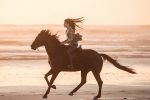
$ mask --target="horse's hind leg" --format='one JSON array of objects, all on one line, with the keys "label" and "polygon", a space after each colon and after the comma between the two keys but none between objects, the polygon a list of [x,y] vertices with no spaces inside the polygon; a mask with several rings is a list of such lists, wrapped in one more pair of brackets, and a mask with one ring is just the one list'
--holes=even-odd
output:
[{"label": "horse's hind leg", "polygon": [[75,88],[74,87],[73,91],[72,91],[68,94],[71,96],[73,96],[74,93],[83,86],[86,82],[86,78],[88,71],[81,71],[81,81],[79,85]]},{"label": "horse's hind leg", "polygon": [[100,72],[100,71],[95,70],[93,71],[92,72],[99,86],[99,91],[97,95],[98,96],[93,97],[96,98],[100,98],[101,97],[101,93],[103,81],[101,79],[100,74],[99,76]]}]

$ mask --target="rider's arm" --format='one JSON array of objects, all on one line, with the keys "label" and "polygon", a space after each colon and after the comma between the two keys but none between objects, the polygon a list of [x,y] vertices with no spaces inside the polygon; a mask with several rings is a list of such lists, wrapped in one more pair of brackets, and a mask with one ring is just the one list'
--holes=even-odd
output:
[{"label": "rider's arm", "polygon": [[68,39],[67,39],[63,41],[62,44],[64,44],[68,43]]},{"label": "rider's arm", "polygon": [[74,32],[75,33],[73,29],[70,27],[67,31],[66,35],[67,34],[68,34],[67,37],[68,38],[61,43],[63,44],[69,43],[73,40],[74,36]]}]

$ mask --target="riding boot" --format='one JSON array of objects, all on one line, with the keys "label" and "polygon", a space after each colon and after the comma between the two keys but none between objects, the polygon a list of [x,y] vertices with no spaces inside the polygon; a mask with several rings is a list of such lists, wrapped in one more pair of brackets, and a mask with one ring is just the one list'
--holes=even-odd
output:
[{"label": "riding boot", "polygon": [[70,69],[74,69],[73,64],[72,58],[70,56],[70,63],[67,67]]},{"label": "riding boot", "polygon": [[70,62],[68,66],[69,69],[74,69],[73,64],[73,51],[77,48],[77,44],[71,44],[70,47],[67,52],[69,57],[69,62]]}]

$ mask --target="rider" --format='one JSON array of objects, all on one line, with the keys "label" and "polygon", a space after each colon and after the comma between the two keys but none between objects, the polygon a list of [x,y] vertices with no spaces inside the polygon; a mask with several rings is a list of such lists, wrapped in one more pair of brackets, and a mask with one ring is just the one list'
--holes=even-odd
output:
[{"label": "rider", "polygon": [[67,52],[69,56],[70,64],[69,63],[68,68],[73,69],[73,62],[72,61],[73,57],[72,53],[78,46],[78,41],[82,39],[77,39],[81,37],[82,36],[78,34],[77,37],[75,33],[77,27],[80,28],[82,28],[78,25],[76,24],[78,23],[82,23],[84,20],[82,16],[81,18],[71,19],[73,18],[68,18],[64,20],[64,27],[68,28],[67,29],[66,31],[67,39],[61,43],[64,44],[68,43],[70,46]]}]

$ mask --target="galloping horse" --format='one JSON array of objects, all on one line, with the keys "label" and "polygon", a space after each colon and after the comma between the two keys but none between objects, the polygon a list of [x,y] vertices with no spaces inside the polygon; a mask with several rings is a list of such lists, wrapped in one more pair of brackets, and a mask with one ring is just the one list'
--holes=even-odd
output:
[{"label": "galloping horse", "polygon": [[[109,56],[105,54],[100,54],[97,52],[91,49],[82,49],[81,47],[76,49],[73,53],[73,64],[74,68],[72,69],[70,69],[66,66],[69,64],[68,53],[67,55],[67,50],[69,47],[70,46],[62,45],[57,36],[58,35],[52,35],[49,30],[42,30],[37,36],[30,47],[34,50],[36,50],[38,47],[45,46],[45,48],[49,58],[49,63],[51,68],[48,73],[45,74],[45,79],[48,85],[48,88],[46,92],[43,97],[43,98],[47,98],[47,96],[49,93],[51,88],[56,88],[54,84],[53,86],[53,83],[57,76],[61,71],[66,71],[70,72],[77,71],[81,71],[81,83],[74,89],[68,94],[72,96],[73,96],[74,93],[77,92],[78,89],[86,83],[86,78],[89,71],[93,71],[92,72],[97,82],[99,87],[99,91],[97,95],[93,98],[100,98],[101,96],[101,92],[103,81],[101,80],[100,73],[103,65],[103,61],[107,60],[108,61],[116,67],[120,69],[128,72],[133,74],[137,73],[132,69],[121,65],[115,60]],[[51,75],[53,75],[49,83],[48,79],[48,76]]]}]

